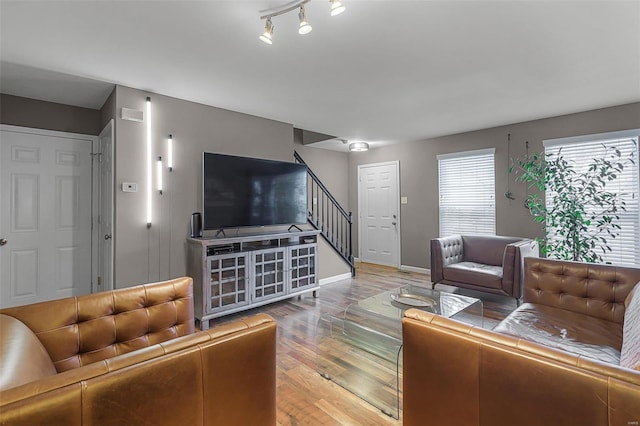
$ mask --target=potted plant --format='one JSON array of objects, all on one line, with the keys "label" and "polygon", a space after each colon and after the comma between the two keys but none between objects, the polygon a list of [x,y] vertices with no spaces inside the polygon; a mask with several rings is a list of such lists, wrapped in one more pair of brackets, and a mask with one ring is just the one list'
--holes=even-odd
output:
[{"label": "potted plant", "polygon": [[[599,153],[594,153],[594,157],[585,168],[578,168],[573,161],[565,158],[560,147],[558,151],[536,154],[516,162],[517,168],[512,166],[508,171],[517,173],[517,180],[528,185],[528,189],[535,188],[539,190],[529,194],[525,202],[536,222],[544,224],[546,237],[539,240],[542,253],[551,258],[596,263],[605,263],[604,255],[612,250],[608,241],[619,236],[621,227],[618,223],[621,212],[626,211],[625,195],[610,190],[607,185],[615,181],[627,165],[634,163],[634,150],[626,157],[616,147],[603,145]],[[545,204],[545,194],[549,202]]]}]

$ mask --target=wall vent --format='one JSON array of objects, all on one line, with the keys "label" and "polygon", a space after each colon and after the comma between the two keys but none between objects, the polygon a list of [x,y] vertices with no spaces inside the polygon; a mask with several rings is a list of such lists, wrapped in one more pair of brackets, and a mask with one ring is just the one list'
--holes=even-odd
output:
[{"label": "wall vent", "polygon": [[137,110],[123,107],[122,109],[121,107],[121,118],[124,120],[134,121],[138,122],[142,122],[144,119],[144,115],[142,110]]}]

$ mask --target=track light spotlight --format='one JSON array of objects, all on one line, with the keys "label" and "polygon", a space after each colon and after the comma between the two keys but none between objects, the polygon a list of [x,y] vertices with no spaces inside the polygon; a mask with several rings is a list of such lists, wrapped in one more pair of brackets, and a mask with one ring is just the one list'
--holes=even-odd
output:
[{"label": "track light spotlight", "polygon": [[330,11],[331,16],[335,16],[340,14],[345,11],[345,7],[340,0],[329,0],[331,4],[331,13]]},{"label": "track light spotlight", "polygon": [[307,22],[304,4],[301,4],[299,14],[298,14],[300,22],[298,30],[299,34],[307,34],[312,31],[312,29],[311,25]]},{"label": "track light spotlight", "polygon": [[264,33],[260,36],[259,37],[260,40],[267,44],[271,45],[272,43],[272,38],[274,27],[272,23],[270,16],[266,21],[265,25],[265,29]]}]

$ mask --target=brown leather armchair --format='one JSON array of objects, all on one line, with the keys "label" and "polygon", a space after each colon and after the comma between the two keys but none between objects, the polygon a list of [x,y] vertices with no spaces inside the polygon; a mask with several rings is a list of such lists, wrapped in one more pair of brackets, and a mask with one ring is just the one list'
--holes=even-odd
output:
[{"label": "brown leather armchair", "polygon": [[522,263],[525,256],[539,257],[539,250],[538,243],[534,240],[515,237],[497,236],[486,236],[457,235],[448,237],[436,238],[431,240],[431,279],[434,287],[439,283],[506,296],[514,297],[518,304],[522,296]]},{"label": "brown leather armchair", "polygon": [[629,310],[632,288],[640,289],[640,269],[533,258],[526,258],[525,263],[525,302],[491,331],[416,309],[406,311],[403,323],[403,425],[429,425],[522,426],[562,425],[619,426],[637,425],[640,421],[640,366],[622,366],[621,350],[626,337],[624,323],[637,317],[638,311]]},{"label": "brown leather armchair", "polygon": [[192,279],[186,277],[164,282],[0,310],[0,425],[34,425],[39,424],[77,426],[86,425],[209,425],[232,424],[271,425],[276,424],[275,373],[276,322],[264,313],[199,332],[195,330]]}]

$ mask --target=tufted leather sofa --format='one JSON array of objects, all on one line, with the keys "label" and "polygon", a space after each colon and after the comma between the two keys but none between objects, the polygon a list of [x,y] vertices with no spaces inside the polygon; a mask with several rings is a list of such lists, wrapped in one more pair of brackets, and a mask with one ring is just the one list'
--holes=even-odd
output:
[{"label": "tufted leather sofa", "polygon": [[491,331],[418,310],[408,310],[403,321],[403,417],[405,425],[441,425],[458,424],[483,426],[522,425],[634,425],[640,423],[640,365],[620,367],[620,352],[626,338],[624,323],[638,317],[639,312],[629,311],[630,299],[640,296],[640,269],[533,258],[525,258],[524,303]]},{"label": "tufted leather sofa", "polygon": [[134,424],[165,425],[276,424],[275,392],[275,348],[276,324],[269,315],[262,314],[222,325],[206,331],[195,332],[194,321],[192,279],[187,277],[163,282],[0,310],[0,425],[112,425]]},{"label": "tufted leather sofa", "polygon": [[438,283],[506,296],[514,297],[518,303],[522,296],[522,261],[524,257],[531,256],[537,257],[539,253],[538,243],[534,240],[513,237],[493,236],[456,235],[447,237],[431,239],[431,279],[434,287]]}]

